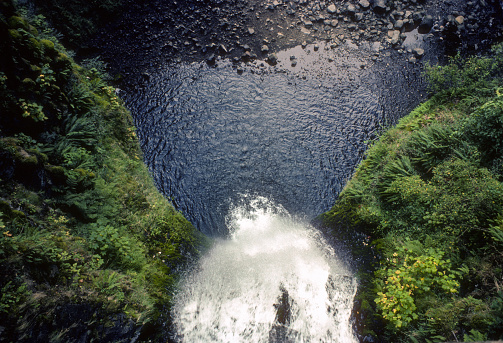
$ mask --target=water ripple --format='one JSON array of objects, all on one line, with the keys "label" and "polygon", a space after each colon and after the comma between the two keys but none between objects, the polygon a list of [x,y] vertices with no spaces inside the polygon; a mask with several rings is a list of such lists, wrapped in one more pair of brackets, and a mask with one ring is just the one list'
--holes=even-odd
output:
[{"label": "water ripple", "polygon": [[[220,62],[218,67],[210,67],[203,64],[179,64],[162,68],[151,75],[149,80],[133,89],[125,90],[125,99],[133,114],[146,161],[160,190],[202,231],[211,234],[226,234],[224,217],[238,193],[246,193],[265,196],[281,204],[291,213],[309,218],[328,210],[364,153],[366,141],[374,137],[381,123],[400,116],[418,102],[417,96],[409,99],[409,95],[417,85],[417,76],[406,69],[397,67],[389,71],[382,67],[361,69],[367,57],[360,51],[348,52],[320,50],[318,54],[309,53],[308,49],[295,48],[280,55],[282,72],[274,72],[267,68],[249,67],[240,76],[229,62]],[[289,54],[295,54],[299,62],[295,69],[287,64]],[[331,63],[322,58],[331,53]]]}]

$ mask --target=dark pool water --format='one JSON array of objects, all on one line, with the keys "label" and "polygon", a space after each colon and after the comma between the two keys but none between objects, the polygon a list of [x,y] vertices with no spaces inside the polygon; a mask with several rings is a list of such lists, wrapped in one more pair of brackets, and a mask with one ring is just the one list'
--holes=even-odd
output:
[{"label": "dark pool water", "polygon": [[[262,196],[282,205],[289,213],[309,220],[329,209],[363,155],[368,141],[374,138],[382,126],[391,124],[420,102],[423,96],[420,68],[412,66],[398,56],[381,54],[382,61],[372,62],[376,47],[359,48],[349,45],[332,49],[320,42],[317,52],[314,46],[298,47],[278,54],[280,62],[275,68],[259,62],[250,66],[242,66],[242,73],[238,73],[234,64],[219,60],[216,66],[209,66],[204,63],[164,65],[154,68],[142,82],[121,91],[134,117],[145,159],[158,187],[197,228],[210,235],[226,235],[225,217],[233,203],[245,195]],[[296,66],[291,66],[291,57],[295,56]]]}]

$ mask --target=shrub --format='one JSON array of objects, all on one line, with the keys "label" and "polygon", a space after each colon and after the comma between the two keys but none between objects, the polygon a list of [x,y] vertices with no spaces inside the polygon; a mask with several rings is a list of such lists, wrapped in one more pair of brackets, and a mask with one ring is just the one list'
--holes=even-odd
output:
[{"label": "shrub", "polygon": [[458,292],[459,283],[455,279],[456,275],[450,269],[450,260],[444,260],[442,252],[431,248],[422,250],[420,254],[402,245],[386,260],[376,272],[377,297],[375,301],[378,308],[382,313],[383,318],[396,328],[400,328],[419,318],[417,311],[417,302],[426,295],[439,294],[452,294]]}]

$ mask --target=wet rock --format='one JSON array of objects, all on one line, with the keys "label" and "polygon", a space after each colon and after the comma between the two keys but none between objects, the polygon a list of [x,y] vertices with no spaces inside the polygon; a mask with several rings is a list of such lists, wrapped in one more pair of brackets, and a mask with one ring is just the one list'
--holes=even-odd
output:
[{"label": "wet rock", "polygon": [[329,5],[327,8],[327,12],[330,14],[336,14],[337,10],[336,6],[333,4]]},{"label": "wet rock", "polygon": [[428,15],[424,16],[418,28],[418,32],[423,34],[428,33],[430,32],[433,26],[433,18],[431,15]]},{"label": "wet rock", "polygon": [[228,51],[224,44],[220,44],[219,47],[219,53],[223,55],[228,53]]},{"label": "wet rock", "polygon": [[272,54],[271,54],[267,57],[266,62],[270,64],[271,65],[276,65],[278,61],[277,57],[274,53]]},{"label": "wet rock", "polygon": [[457,16],[454,20],[457,25],[462,25],[464,22],[464,17],[462,16]]},{"label": "wet rock", "polygon": [[398,30],[400,30],[404,25],[404,24],[403,20],[397,20],[394,25],[394,28]]},{"label": "wet rock", "polygon": [[393,30],[388,32],[388,36],[392,45],[397,45],[400,39],[400,31],[398,30]]},{"label": "wet rock", "polygon": [[303,25],[307,28],[309,28],[313,26],[313,24],[311,20],[307,19],[306,19],[303,21]]},{"label": "wet rock", "polygon": [[377,14],[384,14],[386,11],[386,1],[384,0],[374,0],[373,7],[374,12]]},{"label": "wet rock", "polygon": [[361,7],[366,10],[367,9],[370,7],[370,4],[368,0],[359,0],[359,2],[358,2]]},{"label": "wet rock", "polygon": [[424,54],[425,53],[424,49],[420,48],[417,47],[412,50],[413,53],[416,58],[421,58]]},{"label": "wet rock", "polygon": [[309,35],[311,32],[310,30],[304,27],[300,27],[302,28],[300,29],[303,34]]},{"label": "wet rock", "polygon": [[210,65],[214,65],[216,61],[216,56],[213,54],[211,54],[206,60],[206,62]]},{"label": "wet rock", "polygon": [[346,7],[346,11],[348,15],[353,16],[355,15],[356,11],[356,9],[354,5],[352,4],[348,4]]}]

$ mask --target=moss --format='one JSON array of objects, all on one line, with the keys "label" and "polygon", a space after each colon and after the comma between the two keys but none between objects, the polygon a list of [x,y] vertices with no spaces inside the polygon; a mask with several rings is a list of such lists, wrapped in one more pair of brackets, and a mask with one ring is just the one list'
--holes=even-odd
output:
[{"label": "moss", "polygon": [[45,50],[45,52],[50,54],[57,53],[54,42],[51,41],[47,39],[43,39],[39,41],[41,45]]},{"label": "moss", "polygon": [[24,87],[27,87],[27,89],[32,89],[37,86],[34,80],[30,78],[24,78],[22,82]]},{"label": "moss", "polygon": [[36,156],[34,155],[29,154],[28,152],[23,149],[19,148],[14,156],[15,159],[19,162],[25,165],[32,166],[36,166],[39,162]]},{"label": "moss", "polygon": [[12,211],[10,204],[8,201],[0,199],[0,212],[3,213],[4,216],[9,217]]},{"label": "moss", "polygon": [[28,21],[24,18],[19,16],[11,16],[8,21],[9,27],[13,28],[14,29],[23,29],[27,31],[28,31],[29,27]]},{"label": "moss", "polygon": [[8,29],[9,36],[14,40],[21,40],[22,38],[22,36],[20,32],[16,29],[10,29],[9,31]]},{"label": "moss", "polygon": [[34,64],[30,65],[30,67],[31,71],[35,72],[38,76],[42,70],[42,68],[36,65],[32,65]]},{"label": "moss", "polygon": [[12,210],[10,213],[9,218],[13,220],[16,219],[26,219],[26,214],[24,212],[17,210]]}]

